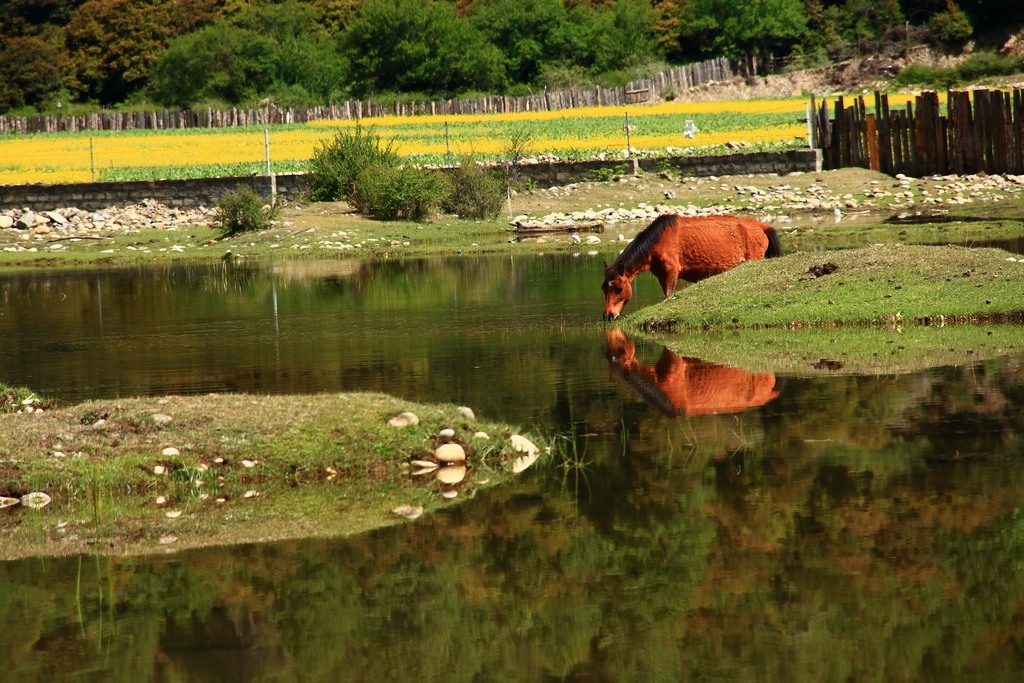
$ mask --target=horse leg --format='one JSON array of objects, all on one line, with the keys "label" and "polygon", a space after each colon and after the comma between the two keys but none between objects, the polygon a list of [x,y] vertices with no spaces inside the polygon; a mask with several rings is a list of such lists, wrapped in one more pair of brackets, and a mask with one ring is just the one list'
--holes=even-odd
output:
[{"label": "horse leg", "polygon": [[678,264],[660,258],[651,262],[650,269],[651,273],[657,278],[666,298],[670,297],[674,292],[681,269]]},{"label": "horse leg", "polygon": [[661,282],[665,298],[671,297],[674,293],[677,283],[679,274],[679,270],[669,270],[664,275]]}]

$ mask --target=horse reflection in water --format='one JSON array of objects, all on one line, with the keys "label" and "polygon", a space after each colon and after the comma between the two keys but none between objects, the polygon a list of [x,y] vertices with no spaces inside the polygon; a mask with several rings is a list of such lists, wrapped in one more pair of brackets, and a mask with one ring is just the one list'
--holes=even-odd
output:
[{"label": "horse reflection in water", "polygon": [[711,363],[697,359],[684,358],[665,348],[655,366],[647,365],[635,357],[635,343],[620,330],[615,329],[607,331],[607,356],[614,374],[637,392],[644,401],[671,417],[735,413],[766,404],[779,395],[777,380],[773,373],[753,373],[742,369]]},{"label": "horse reflection in water", "polygon": [[672,296],[679,279],[693,283],[727,271],[744,262],[779,256],[781,252],[779,237],[771,226],[748,217],[724,216],[685,217],[668,213],[661,216],[639,234],[611,265],[606,264],[602,286],[606,298],[604,318],[610,320],[619,316],[623,308],[632,299],[632,281],[637,274],[649,269],[658,280],[666,298]]}]

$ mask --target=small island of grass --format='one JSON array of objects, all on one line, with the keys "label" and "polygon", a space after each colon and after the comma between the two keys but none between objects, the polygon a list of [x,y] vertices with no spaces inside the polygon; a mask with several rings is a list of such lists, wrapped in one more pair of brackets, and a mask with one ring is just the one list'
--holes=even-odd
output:
[{"label": "small island of grass", "polygon": [[[476,420],[471,411],[457,406],[412,404],[381,394],[356,393],[280,396],[233,394],[97,400],[67,407],[49,408],[24,390],[4,390],[2,395],[17,398],[17,412],[0,413],[0,527],[5,538],[0,559],[88,552],[134,555],[214,545],[354,534],[404,521],[509,479],[536,459],[540,449],[508,425]],[[458,444],[466,459],[447,463],[435,453],[442,444]]]},{"label": "small island of grass", "polygon": [[696,329],[789,328],[847,326],[942,325],[987,322],[1019,322],[1024,320],[1024,262],[1004,250],[942,246],[879,245],[839,251],[801,252],[778,258],[752,262],[685,288],[668,300],[632,313],[623,320],[626,327],[644,331]]}]

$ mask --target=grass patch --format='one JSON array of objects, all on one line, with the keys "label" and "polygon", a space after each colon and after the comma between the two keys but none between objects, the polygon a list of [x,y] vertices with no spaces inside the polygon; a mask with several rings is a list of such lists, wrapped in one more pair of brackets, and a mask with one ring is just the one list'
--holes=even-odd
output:
[{"label": "grass patch", "polygon": [[[0,414],[0,495],[18,497],[33,491],[45,491],[54,503],[37,511],[18,505],[0,511],[0,527],[5,539],[0,558],[92,552],[139,554],[211,545],[318,536],[344,536],[403,521],[394,511],[402,504],[431,511],[450,503],[441,490],[456,491],[457,499],[510,479],[517,453],[511,445],[512,426],[468,419],[454,407],[411,404],[381,394],[326,394],[309,396],[216,395],[95,401],[37,413]],[[444,485],[432,474],[413,476],[410,461],[432,459],[440,429],[453,428],[467,455],[467,475],[455,485]],[[420,417],[418,426],[393,427],[388,419],[408,410]],[[473,436],[480,429],[491,438]]]},{"label": "grass patch", "polygon": [[[1020,321],[1024,316],[1024,305],[1019,294],[1024,290],[1024,265],[1005,251],[996,249],[886,245],[847,250],[804,253],[749,263],[728,272],[687,287],[668,300],[628,315],[623,326],[643,330],[683,328],[714,329],[773,327],[799,328],[844,325],[882,325],[896,327],[911,324],[933,324],[938,325],[1001,321]],[[805,280],[805,273],[827,264],[835,266],[834,272]]]},{"label": "grass patch", "polygon": [[32,390],[24,387],[13,387],[0,382],[0,414],[9,413],[16,413],[26,411],[32,411],[38,408],[46,409],[51,407],[53,402],[49,398],[37,396]]}]

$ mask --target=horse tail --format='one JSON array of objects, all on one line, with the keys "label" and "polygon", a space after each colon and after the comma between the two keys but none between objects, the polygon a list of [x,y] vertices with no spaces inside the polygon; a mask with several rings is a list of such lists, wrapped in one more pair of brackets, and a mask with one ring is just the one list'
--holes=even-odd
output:
[{"label": "horse tail", "polygon": [[776,230],[770,226],[766,226],[764,231],[768,240],[768,245],[765,254],[765,258],[771,258],[781,256],[781,244]]}]

